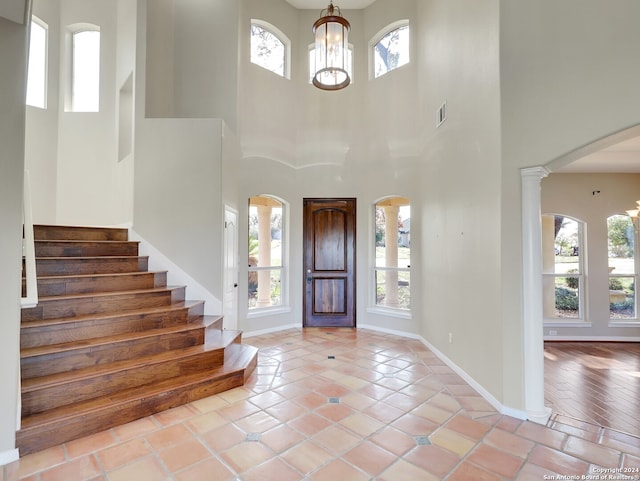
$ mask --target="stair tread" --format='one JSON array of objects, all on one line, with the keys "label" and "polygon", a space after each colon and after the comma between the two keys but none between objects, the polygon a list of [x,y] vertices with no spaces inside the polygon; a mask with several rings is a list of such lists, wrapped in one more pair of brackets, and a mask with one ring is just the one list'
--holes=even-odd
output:
[{"label": "stair tread", "polygon": [[106,291],[60,295],[52,296],[45,296],[39,297],[39,302],[44,302],[65,300],[93,298],[100,297],[107,297],[123,295],[132,295],[148,293],[172,291],[178,289],[184,288],[187,286],[181,286],[174,285],[170,286],[166,286],[143,289],[134,289],[119,291]]},{"label": "stair tread", "polygon": [[[121,272],[86,274],[51,275],[46,275],[38,276],[38,281],[43,280],[53,280],[76,279],[81,279],[101,277],[113,277],[136,276],[159,274],[167,273],[169,271],[163,270],[155,270],[153,271],[141,271]],[[48,296],[51,297],[58,297],[56,296]]]},{"label": "stair tread", "polygon": [[110,336],[99,337],[78,341],[25,348],[21,350],[21,358],[24,359],[37,356],[83,349],[121,342],[132,341],[146,338],[157,337],[158,335],[182,332],[199,329],[206,328],[208,324],[206,319],[199,319],[192,322],[149,330],[131,332]]},{"label": "stair tread", "polygon": [[[22,419],[21,431],[25,431],[31,428],[37,428],[50,423],[59,422],[76,417],[86,415],[98,411],[102,408],[137,400],[141,400],[150,396],[161,394],[169,389],[175,389],[205,380],[230,376],[247,368],[240,362],[235,362],[226,359],[224,364],[220,367],[203,372],[168,379],[154,383],[121,391],[112,395],[68,405],[27,416]],[[249,359],[257,353],[257,348],[249,345],[241,344],[243,351],[249,351],[245,356],[236,356],[241,359]]]},{"label": "stair tread", "polygon": [[67,324],[106,319],[133,317],[140,315],[159,313],[188,309],[204,302],[199,300],[186,300],[184,301],[177,301],[167,306],[151,307],[142,308],[110,313],[94,314],[89,314],[73,317],[67,317],[28,321],[22,324],[23,329]]},{"label": "stair tread", "polygon": [[182,358],[224,348],[233,341],[240,331],[223,331],[205,344],[185,347],[132,359],[123,360],[103,365],[93,366],[81,369],[22,380],[21,385],[23,393],[29,392],[44,388],[90,378],[120,371],[139,365],[148,365],[178,358]]}]

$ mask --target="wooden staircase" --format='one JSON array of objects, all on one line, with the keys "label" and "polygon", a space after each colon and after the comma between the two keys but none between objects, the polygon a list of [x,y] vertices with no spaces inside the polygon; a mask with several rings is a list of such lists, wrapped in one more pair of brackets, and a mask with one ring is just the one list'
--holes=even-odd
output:
[{"label": "wooden staircase", "polygon": [[127,229],[82,227],[34,226],[39,302],[36,308],[23,309],[21,327],[22,424],[16,442],[22,456],[242,385],[256,366],[257,348],[241,343],[241,332],[222,329],[222,317],[204,315],[204,302],[185,300],[185,287],[167,287],[167,272],[148,272],[148,258],[138,255],[138,243],[129,241]]}]

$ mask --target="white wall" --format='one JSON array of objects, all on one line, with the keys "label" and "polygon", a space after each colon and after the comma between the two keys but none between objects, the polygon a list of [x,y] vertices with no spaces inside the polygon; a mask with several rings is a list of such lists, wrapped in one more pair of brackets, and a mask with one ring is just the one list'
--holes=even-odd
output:
[{"label": "white wall", "polygon": [[[503,333],[500,308],[501,286],[500,183],[500,111],[498,2],[432,0],[419,3],[419,89],[417,107],[422,121],[420,136],[423,151],[418,175],[421,180],[423,262],[421,266],[423,283],[420,291],[423,301],[421,334],[500,401],[504,401]],[[436,111],[445,100],[449,117],[441,127],[436,128]]]},{"label": "white wall", "polygon": [[[607,217],[618,214],[624,214],[627,209],[633,208],[640,195],[640,174],[565,174],[555,173],[542,180],[542,213],[567,215],[584,222],[585,242],[581,254],[584,262],[585,279],[585,298],[584,321],[592,323],[590,327],[567,327],[550,324],[545,324],[545,335],[549,335],[550,329],[557,332],[556,338],[595,338],[623,340],[625,338],[636,340],[640,337],[640,326],[637,322],[628,324],[628,327],[620,327],[619,323],[614,327],[609,327],[609,298]],[[556,323],[563,320],[559,318]]]},{"label": "white wall", "polygon": [[[257,0],[241,1],[240,18],[239,133],[241,159],[227,159],[224,164],[224,184],[230,181],[235,187],[225,192],[225,202],[237,208],[241,222],[248,217],[248,197],[260,194],[273,194],[288,203],[289,261],[287,267],[290,311],[271,316],[251,317],[246,306],[247,274],[246,264],[248,236],[246,229],[240,229],[239,319],[241,328],[247,331],[258,331],[291,324],[302,325],[303,270],[302,261],[302,204],[305,197],[357,197],[357,324],[418,334],[421,297],[419,289],[412,296],[413,318],[393,317],[367,311],[373,304],[371,277],[373,263],[374,222],[373,205],[382,197],[397,195],[409,197],[412,202],[412,264],[420,265],[420,222],[413,221],[420,212],[420,180],[417,175],[419,148],[415,139],[418,126],[414,97],[417,86],[417,65],[412,63],[375,82],[369,82],[367,55],[369,39],[382,28],[396,20],[407,19],[416,22],[416,1],[377,1],[372,11],[342,11],[353,27],[349,39],[355,51],[354,82],[343,91],[327,92],[313,87],[308,80],[308,46],[313,40],[311,29],[320,12],[313,10],[297,10],[284,2]],[[272,23],[291,40],[293,61],[291,79],[284,79],[249,62],[249,26],[252,18]],[[420,271],[416,269],[412,274],[412,286],[419,286]]]},{"label": "white wall", "polygon": [[50,224],[56,223],[58,146],[58,134],[60,58],[59,0],[43,1],[36,0],[32,13],[48,25],[47,47],[47,85],[46,92],[47,104],[45,109],[27,106],[26,126],[25,157],[26,168],[30,171],[34,220],[35,223]]},{"label": "white wall", "polygon": [[3,267],[0,279],[0,318],[2,322],[2,335],[0,339],[0,365],[2,369],[2,388],[0,392],[0,467],[16,459],[15,439],[19,377],[19,345],[22,238],[22,214],[26,80],[27,26],[14,23],[0,16],[0,61],[3,66],[0,70],[0,161],[0,223],[2,227],[0,237],[0,263]]},{"label": "white wall", "polygon": [[[133,72],[135,45],[135,0],[93,0],[89,1],[69,0],[36,0],[33,12],[49,25],[48,47],[49,51],[48,67],[47,110],[28,107],[26,160],[34,185],[34,221],[40,223],[92,225],[118,225],[132,223],[132,157],[119,161],[118,154],[117,133],[118,93],[123,81]],[[100,26],[101,44],[100,111],[95,113],[66,112],[69,61],[69,37],[67,27],[75,23],[90,23]]]}]

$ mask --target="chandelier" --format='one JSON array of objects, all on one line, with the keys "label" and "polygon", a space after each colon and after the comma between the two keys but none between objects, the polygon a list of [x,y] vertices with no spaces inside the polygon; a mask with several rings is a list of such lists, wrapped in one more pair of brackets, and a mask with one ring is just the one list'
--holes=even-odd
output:
[{"label": "chandelier", "polygon": [[313,24],[313,32],[315,36],[315,74],[312,82],[314,86],[324,90],[338,90],[347,87],[351,80],[347,70],[348,58],[348,33],[350,29],[350,24],[342,15],[339,7],[335,7],[331,0],[328,7],[320,12],[321,17]]}]

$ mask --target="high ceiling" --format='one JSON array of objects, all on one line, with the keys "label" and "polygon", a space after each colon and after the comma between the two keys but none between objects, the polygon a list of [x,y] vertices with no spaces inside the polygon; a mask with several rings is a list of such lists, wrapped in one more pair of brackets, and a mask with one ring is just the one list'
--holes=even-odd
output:
[{"label": "high ceiling", "polygon": [[[329,0],[285,0],[291,5],[299,9],[311,9],[320,11],[329,5]],[[362,9],[367,7],[376,1],[374,0],[334,0],[334,6],[339,7],[343,10]]]},{"label": "high ceiling", "polygon": [[640,173],[640,137],[635,137],[610,146],[581,158],[562,168],[557,170],[557,172],[570,173]]}]

